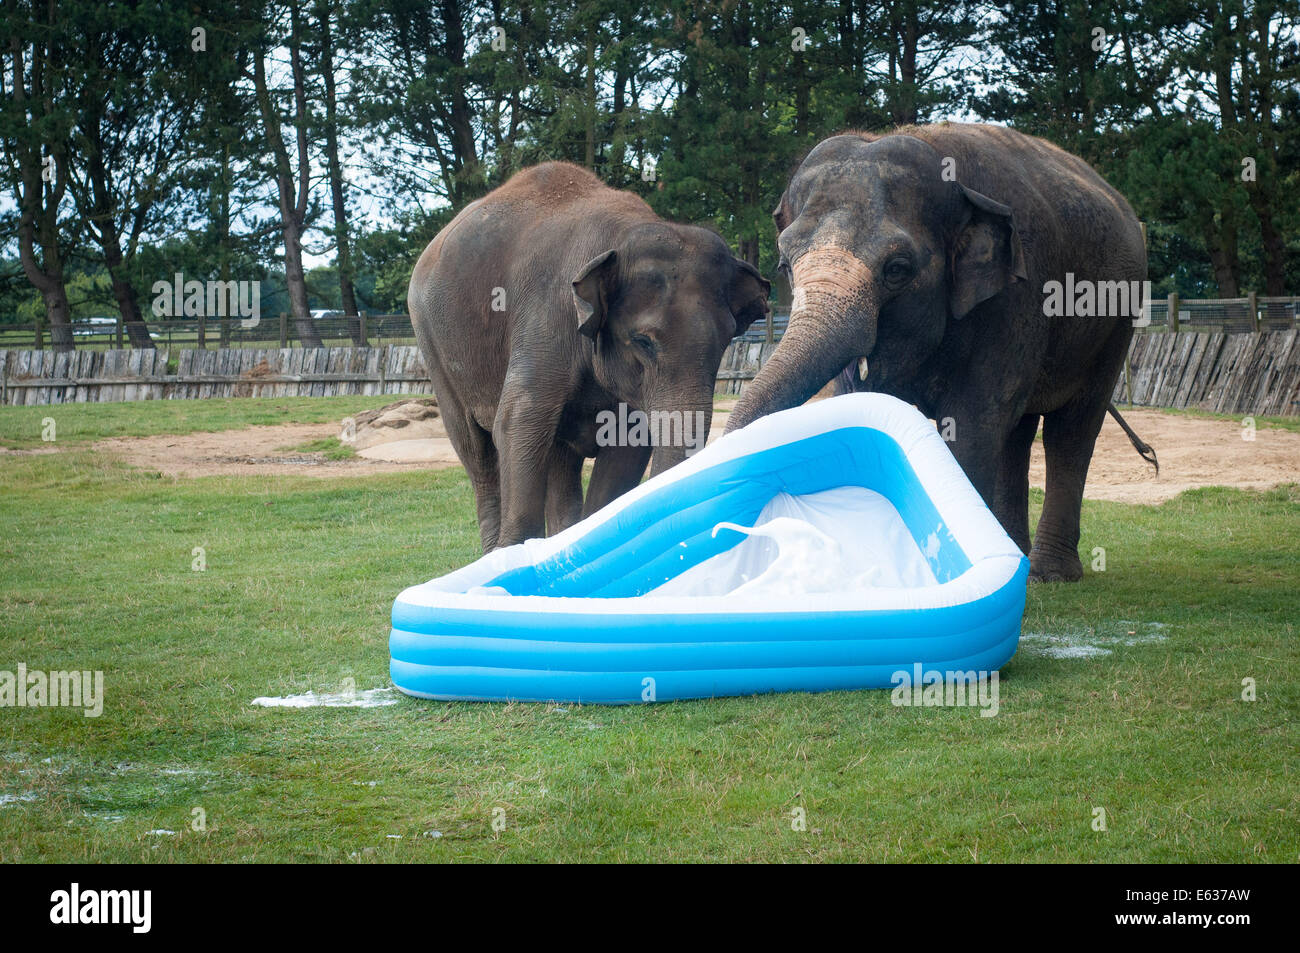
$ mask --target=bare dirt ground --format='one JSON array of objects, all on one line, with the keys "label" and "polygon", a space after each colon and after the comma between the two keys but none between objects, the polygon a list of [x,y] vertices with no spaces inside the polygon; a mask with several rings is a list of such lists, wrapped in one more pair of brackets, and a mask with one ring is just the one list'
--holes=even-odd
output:
[{"label": "bare dirt ground", "polygon": [[323,453],[300,452],[289,449],[318,439],[340,436],[339,423],[258,426],[221,432],[114,438],[95,442],[92,450],[119,457],[129,464],[177,477],[196,477],[218,475],[275,475],[290,474],[323,477],[358,476],[407,471],[423,466],[432,467],[459,465],[448,440],[444,437],[448,459],[426,463],[396,463],[359,457],[338,461],[328,460]]},{"label": "bare dirt ground", "polygon": [[[1258,489],[1300,480],[1300,432],[1260,428],[1252,441],[1242,440],[1243,427],[1236,421],[1192,417],[1136,408],[1124,414],[1132,427],[1158,454],[1161,465],[1159,476],[1139,457],[1118,425],[1108,417],[1099,438],[1085,492],[1088,498],[1133,503],[1157,503],[1190,488],[1213,485]],[[96,451],[118,456],[131,464],[177,477],[295,474],[324,477],[359,476],[455,466],[460,464],[444,432],[425,440],[404,440],[363,450],[361,457],[331,462],[321,453],[304,453],[288,449],[322,438],[340,436],[339,424],[280,425],[261,426],[225,432],[110,439],[93,444]],[[1033,447],[1030,476],[1032,486],[1043,487],[1046,474],[1041,439]],[[723,404],[715,415],[710,439],[716,438],[725,426],[729,405]]]},{"label": "bare dirt ground", "polygon": [[[1098,440],[1085,486],[1085,498],[1132,503],[1156,503],[1173,497],[1189,488],[1211,486],[1262,489],[1289,482],[1300,482],[1300,432],[1265,428],[1256,430],[1253,442],[1243,439],[1244,429],[1240,421],[1209,419],[1135,408],[1122,414],[1139,436],[1156,450],[1160,464],[1159,475],[1138,455],[1119,426],[1108,414]],[[1042,488],[1046,476],[1042,440],[1036,441],[1031,454],[1030,485]]]}]

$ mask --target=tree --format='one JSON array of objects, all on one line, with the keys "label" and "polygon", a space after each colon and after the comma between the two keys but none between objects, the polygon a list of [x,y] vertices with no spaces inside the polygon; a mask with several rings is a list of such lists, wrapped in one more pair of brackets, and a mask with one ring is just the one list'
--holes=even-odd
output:
[{"label": "tree", "polygon": [[[4,12],[5,32],[9,34],[7,71],[0,64],[0,92],[5,97],[0,119],[0,134],[6,162],[4,175],[17,204],[17,231],[22,272],[42,296],[53,348],[67,352],[74,348],[64,270],[67,254],[79,230],[73,224],[59,221],[68,183],[67,143],[74,117],[63,87],[61,20],[56,14],[55,0],[23,6],[16,0],[7,0]],[[5,90],[5,72],[12,79]]]},{"label": "tree", "polygon": [[134,258],[143,238],[166,221],[175,229],[186,190],[187,156],[197,81],[190,29],[192,18],[183,0],[102,5],[92,0],[63,0],[59,13],[69,23],[69,43],[79,51],[68,78],[75,92],[77,119],[73,132],[69,190],[112,279],[113,292],[133,347],[153,348],[132,274]]},{"label": "tree", "polygon": [[[323,81],[323,113],[322,122],[325,154],[334,220],[333,238],[336,251],[336,262],[342,309],[345,315],[359,314],[353,282],[354,275],[351,262],[351,244],[344,182],[340,157],[339,127],[340,123],[335,85],[334,36],[333,20],[335,3],[331,0],[317,0],[316,13],[319,33],[318,38],[319,56],[318,69]],[[354,343],[362,346],[364,342],[359,322],[351,328]]]},{"label": "tree", "polygon": [[[266,23],[267,30],[252,58],[252,80],[264,132],[272,161],[285,255],[285,274],[296,333],[304,347],[321,347],[322,342],[310,314],[303,262],[303,238],[310,219],[310,171],[307,93],[302,54],[303,20],[298,0],[288,0],[289,29],[284,41],[288,51],[291,80],[291,110],[287,118],[294,125],[296,150],[296,177],[282,131],[283,125],[278,90],[273,90],[268,80],[267,63],[271,53],[273,23]],[[272,19],[280,19],[278,6],[271,6]]]}]

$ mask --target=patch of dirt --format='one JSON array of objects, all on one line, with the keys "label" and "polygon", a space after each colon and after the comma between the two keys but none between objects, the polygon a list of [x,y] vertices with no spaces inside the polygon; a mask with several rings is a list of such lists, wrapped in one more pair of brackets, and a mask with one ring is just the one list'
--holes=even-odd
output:
[{"label": "patch of dirt", "polygon": [[131,465],[179,477],[196,477],[218,475],[267,475],[290,474],[320,477],[357,476],[409,471],[416,467],[440,468],[459,464],[448,440],[443,436],[444,458],[420,463],[403,463],[357,458],[337,461],[326,459],[324,453],[306,453],[284,449],[320,439],[341,436],[341,427],[337,423],[258,426],[222,432],[113,438],[96,442],[91,449],[119,457]]},{"label": "patch of dirt", "polygon": [[[1157,503],[1173,497],[1187,489],[1206,486],[1264,489],[1283,483],[1300,482],[1300,433],[1286,430],[1258,428],[1253,441],[1244,440],[1241,421],[1209,419],[1135,408],[1121,413],[1137,434],[1156,451],[1160,465],[1159,476],[1137,453],[1120,427],[1108,414],[1098,438],[1085,489],[1085,498],[1130,503]],[[1035,442],[1031,455],[1030,485],[1041,488],[1045,485],[1045,463],[1042,439]]]},{"label": "patch of dirt", "polygon": [[[1135,408],[1123,414],[1135,431],[1157,451],[1161,466],[1159,477],[1138,455],[1121,429],[1108,415],[1098,440],[1085,492],[1087,498],[1132,503],[1158,503],[1190,488],[1213,485],[1260,489],[1288,482],[1300,482],[1300,432],[1260,428],[1251,442],[1242,439],[1243,428],[1238,421],[1192,417]],[[361,451],[365,456],[343,461],[327,461],[323,454],[285,450],[316,439],[341,436],[340,424],[298,424],[254,427],[226,432],[110,439],[97,442],[93,449],[117,455],[130,464],[176,476],[303,474],[324,477],[357,476],[459,466],[459,462],[438,421],[431,417],[426,423],[437,424],[441,436],[396,440]],[[1030,485],[1042,488],[1046,479],[1042,440],[1038,440],[1031,454]],[[710,440],[720,436],[733,402],[720,403],[713,419]],[[404,427],[392,429],[393,437],[404,438]]]}]

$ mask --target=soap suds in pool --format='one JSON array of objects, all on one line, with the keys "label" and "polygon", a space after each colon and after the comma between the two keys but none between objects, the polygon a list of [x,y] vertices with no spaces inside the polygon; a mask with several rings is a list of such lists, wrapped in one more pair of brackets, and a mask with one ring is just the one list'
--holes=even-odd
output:
[{"label": "soap suds in pool", "polygon": [[279,697],[260,697],[252,700],[251,705],[265,707],[303,708],[316,707],[354,707],[363,708],[380,707],[397,704],[399,700],[391,688],[378,688],[363,691],[331,693],[318,693],[310,691],[304,694]]}]

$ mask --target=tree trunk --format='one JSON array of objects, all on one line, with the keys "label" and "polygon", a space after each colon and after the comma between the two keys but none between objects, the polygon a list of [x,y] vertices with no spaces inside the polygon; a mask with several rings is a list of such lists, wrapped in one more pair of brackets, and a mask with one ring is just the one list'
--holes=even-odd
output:
[{"label": "tree trunk", "polygon": [[102,246],[111,280],[112,292],[122,317],[123,325],[132,347],[142,349],[154,349],[155,344],[143,319],[135,289],[127,276],[121,251],[119,238],[111,218],[103,227]]},{"label": "tree trunk", "polygon": [[294,78],[294,91],[297,109],[299,182],[296,193],[287,149],[281,133],[281,123],[267,83],[264,52],[260,51],[253,57],[255,90],[266,133],[268,146],[275,162],[277,189],[285,254],[286,280],[295,329],[303,347],[319,347],[324,345],[311,319],[303,269],[301,242],[306,210],[309,173],[305,134],[305,93],[299,47],[299,27],[297,6],[293,6],[291,35],[289,45]]},{"label": "tree trunk", "polygon": [[366,343],[362,337],[353,281],[350,251],[350,239],[343,179],[339,154],[338,127],[330,19],[330,3],[322,2],[319,11],[321,38],[321,70],[324,82],[325,100],[325,127],[327,170],[330,182],[335,227],[336,259],[343,313],[348,318],[357,318],[356,323],[348,323],[354,345],[362,346]]},{"label": "tree trunk", "polygon": [[[47,192],[42,174],[45,167],[39,149],[20,139],[15,149],[20,181],[18,192],[19,210],[19,241],[20,263],[28,280],[42,294],[52,347],[57,351],[72,351],[75,345],[70,322],[70,310],[63,275],[63,259],[59,243],[58,212],[67,184],[66,159],[59,144],[53,144],[50,155],[55,173],[53,187]],[[23,61],[23,45],[15,35],[10,42],[13,70],[12,96],[15,104],[26,118],[26,79]],[[43,46],[33,46],[32,83],[38,100],[42,89],[42,79],[48,53]],[[52,2],[47,10],[52,21],[55,10]],[[36,251],[38,244],[42,253],[38,262]]]},{"label": "tree trunk", "polygon": [[1286,250],[1284,239],[1275,226],[1273,206],[1259,189],[1251,189],[1250,193],[1252,205],[1259,222],[1264,258],[1266,295],[1271,296],[1282,296],[1286,294],[1286,278],[1285,274]]},{"label": "tree trunk", "polygon": [[[228,143],[223,146],[221,174],[218,178],[220,212],[218,216],[218,249],[220,278],[223,283],[230,281],[230,190],[230,148]],[[226,308],[220,318],[219,348],[229,348],[231,335],[231,322],[230,309]]]},{"label": "tree trunk", "polygon": [[[451,179],[447,182],[448,196],[453,207],[461,208],[471,200],[478,197],[482,190],[482,169],[476,151],[473,110],[465,91],[465,84],[461,82],[454,85],[447,121],[452,154]],[[466,42],[463,11],[459,0],[442,0],[441,6],[444,25],[446,56],[455,69],[464,71],[465,66]]]},{"label": "tree trunk", "polygon": [[1218,287],[1220,297],[1234,298],[1239,296],[1239,265],[1236,226],[1226,221],[1219,225],[1211,221],[1204,228],[1205,240]]},{"label": "tree trunk", "polygon": [[595,24],[589,27],[586,50],[586,69],[585,138],[585,167],[590,170],[594,170],[595,157],[596,89],[595,64]]}]

